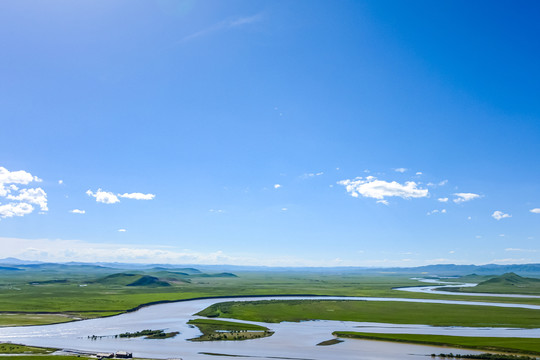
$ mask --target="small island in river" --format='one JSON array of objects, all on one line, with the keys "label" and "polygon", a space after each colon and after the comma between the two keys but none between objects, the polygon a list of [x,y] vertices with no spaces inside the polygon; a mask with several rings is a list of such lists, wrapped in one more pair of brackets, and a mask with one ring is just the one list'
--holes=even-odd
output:
[{"label": "small island in river", "polygon": [[188,324],[197,326],[202,333],[202,335],[196,338],[190,339],[190,341],[208,341],[231,340],[247,340],[261,338],[271,336],[274,332],[265,327],[257,325],[244,323],[207,319],[195,319],[189,321]]}]

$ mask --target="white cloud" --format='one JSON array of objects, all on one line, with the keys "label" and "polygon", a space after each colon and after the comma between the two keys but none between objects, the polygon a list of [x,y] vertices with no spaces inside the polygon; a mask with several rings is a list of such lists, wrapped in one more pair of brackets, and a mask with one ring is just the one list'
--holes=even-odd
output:
[{"label": "white cloud", "polygon": [[279,184],[274,184],[274,188],[277,189],[283,186]]},{"label": "white cloud", "polygon": [[116,231],[121,232],[125,232],[128,230],[121,228],[123,229],[119,229]]},{"label": "white cloud", "polygon": [[421,172],[416,172],[416,175],[423,175],[423,173]]},{"label": "white cloud", "polygon": [[224,213],[224,210],[220,209],[210,209],[209,212],[216,213]]},{"label": "white cloud", "polygon": [[125,193],[123,194],[118,194],[117,196],[122,198],[126,198],[138,200],[151,200],[155,198],[155,194],[151,194],[135,193]]},{"label": "white cloud", "polygon": [[0,184],[21,184],[26,185],[33,181],[37,182],[41,182],[41,179],[23,170],[15,171],[10,172],[10,171],[3,167],[0,167]]},{"label": "white cloud", "polygon": [[32,205],[25,203],[8,203],[10,204],[0,205],[0,217],[4,218],[8,218],[16,216],[23,216],[30,213],[35,209]]},{"label": "white cloud", "polygon": [[107,192],[102,190],[103,189],[98,189],[95,193],[90,190],[87,191],[86,194],[95,198],[97,202],[99,202],[107,204],[112,204],[117,203],[120,201],[116,195],[111,192]]},{"label": "white cloud", "polygon": [[288,208],[284,207],[280,209],[283,211],[288,211]]},{"label": "white cloud", "polygon": [[79,214],[85,214],[85,210],[75,209],[74,209],[70,211],[70,213]]},{"label": "white cloud", "polygon": [[18,195],[7,195],[7,199],[19,201],[37,205],[40,206],[41,211],[48,211],[47,202],[47,194],[43,189],[39,188],[32,188],[28,189],[21,189]]},{"label": "white cloud", "polygon": [[63,180],[58,180],[58,184],[61,184],[59,185],[63,184]]},{"label": "white cloud", "polygon": [[388,206],[389,204],[390,203],[386,200],[378,200],[377,203],[380,203]]},{"label": "white cloud", "polygon": [[540,208],[535,208],[533,209],[530,210],[531,213],[540,214]]},{"label": "white cloud", "polygon": [[456,198],[452,200],[457,204],[470,201],[481,197],[480,195],[472,193],[455,193]]},{"label": "white cloud", "polygon": [[442,213],[447,213],[447,210],[446,209],[442,209],[441,212]]},{"label": "white cloud", "polygon": [[494,219],[499,220],[503,219],[504,218],[508,218],[512,217],[512,215],[504,213],[501,211],[494,211],[492,215],[491,215]]},{"label": "white cloud", "polygon": [[[11,202],[0,206],[0,217],[4,218],[18,216],[23,216],[32,212],[35,208],[30,204],[39,205],[41,212],[48,211],[47,202],[47,193],[41,188],[24,188],[20,189],[16,184],[21,185],[27,185],[32,182],[41,182],[41,179],[23,170],[15,171],[10,171],[3,167],[0,167],[0,197],[4,197],[9,200],[18,202]],[[18,195],[13,193],[18,191]]]},{"label": "white cloud", "polygon": [[395,181],[389,182],[378,179],[372,176],[369,176],[365,178],[360,177],[339,181],[338,184],[345,186],[347,192],[348,192],[354,197],[362,196],[382,200],[386,197],[400,197],[406,199],[427,197],[429,194],[427,189],[420,189],[415,182],[411,181],[401,184]]},{"label": "white cloud", "polygon": [[438,198],[438,201],[441,202],[448,202],[449,198],[445,197],[446,198]]},{"label": "white cloud", "polygon": [[467,219],[469,220],[472,220],[472,217],[470,216],[469,215]]},{"label": "white cloud", "polygon": [[405,168],[397,168],[393,170],[400,173],[403,173],[407,171],[407,169]]}]

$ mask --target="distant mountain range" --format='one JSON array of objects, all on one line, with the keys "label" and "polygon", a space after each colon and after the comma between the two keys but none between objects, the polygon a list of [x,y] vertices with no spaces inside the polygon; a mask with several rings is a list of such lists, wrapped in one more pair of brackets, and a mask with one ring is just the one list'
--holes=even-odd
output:
[{"label": "distant mountain range", "polygon": [[480,275],[500,275],[512,272],[522,275],[540,276],[540,264],[524,264],[502,265],[493,264],[479,265],[467,265],[441,264],[413,267],[398,267],[384,268],[362,267],[276,267],[254,266],[185,264],[181,265],[161,264],[106,263],[99,262],[95,263],[72,262],[64,263],[48,263],[36,261],[29,261],[12,258],[0,259],[0,271],[14,271],[31,268],[44,268],[55,267],[81,269],[92,267],[96,269],[141,269],[170,271],[199,272],[255,271],[288,272],[320,272],[337,274],[342,273],[390,274],[409,274],[429,276],[461,276],[474,273]]}]

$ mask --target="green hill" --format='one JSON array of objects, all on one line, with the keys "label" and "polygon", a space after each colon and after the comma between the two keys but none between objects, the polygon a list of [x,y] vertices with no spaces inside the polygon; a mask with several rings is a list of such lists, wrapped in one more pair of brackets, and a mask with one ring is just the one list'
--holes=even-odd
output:
[{"label": "green hill", "polygon": [[154,287],[158,287],[171,286],[171,284],[165,281],[160,280],[159,278],[147,275],[143,275],[138,279],[131,283],[126,285],[127,286],[141,286]]},{"label": "green hill", "polygon": [[159,267],[155,267],[149,270],[152,272],[158,272],[162,271],[178,273],[190,274],[190,275],[194,274],[198,274],[203,273],[199,270],[194,268],[171,268]]},{"label": "green hill", "polygon": [[96,280],[95,283],[106,285],[129,286],[141,286],[152,287],[171,286],[168,282],[160,280],[159,278],[153,276],[137,274],[129,273],[118,273],[116,274],[112,274]]},{"label": "green hill", "polygon": [[223,272],[223,273],[206,274],[206,273],[195,275],[193,276],[204,277],[238,277],[238,276],[232,273]]},{"label": "green hill", "polygon": [[97,283],[107,285],[122,285],[124,286],[135,281],[139,279],[142,275],[129,273],[118,273],[110,275],[98,279],[94,282]]},{"label": "green hill", "polygon": [[461,291],[472,292],[501,293],[532,295],[540,295],[540,279],[532,278],[522,277],[512,272],[510,272],[487,280],[480,283],[475,287],[471,288],[461,288]]}]

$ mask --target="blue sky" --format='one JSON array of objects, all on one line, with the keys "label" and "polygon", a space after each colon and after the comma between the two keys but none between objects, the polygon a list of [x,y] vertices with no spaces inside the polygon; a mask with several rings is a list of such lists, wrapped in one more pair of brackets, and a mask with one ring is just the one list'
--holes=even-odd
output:
[{"label": "blue sky", "polygon": [[37,2],[16,0],[0,3],[0,122],[0,243],[4,255],[44,261],[102,261],[309,266],[411,266],[435,263],[540,263],[540,101],[540,25],[536,19],[540,5],[534,2],[480,1],[203,1],[57,1]]}]

